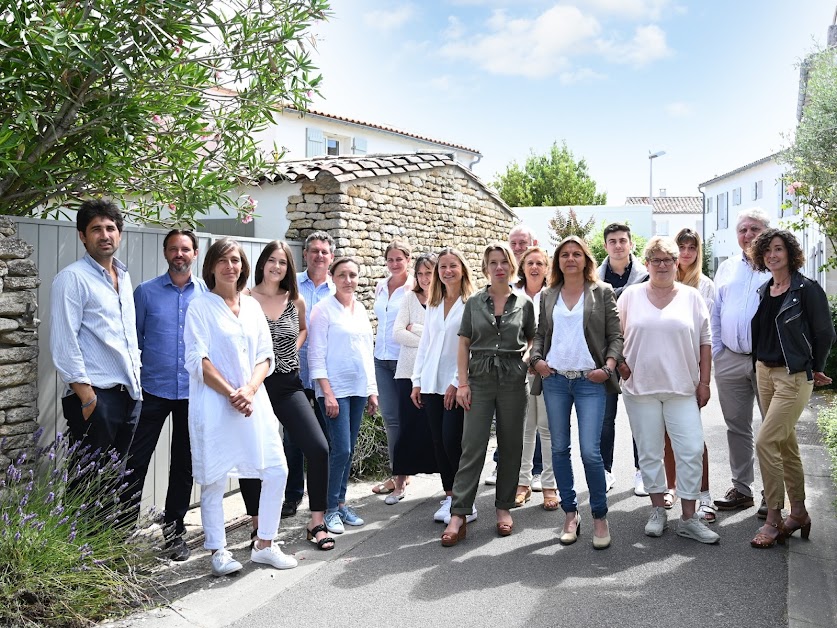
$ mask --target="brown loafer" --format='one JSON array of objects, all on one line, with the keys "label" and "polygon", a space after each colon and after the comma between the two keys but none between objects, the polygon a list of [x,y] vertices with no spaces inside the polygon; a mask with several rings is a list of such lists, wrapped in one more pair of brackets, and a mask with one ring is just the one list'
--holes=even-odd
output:
[{"label": "brown loafer", "polygon": [[741,508],[748,508],[754,506],[754,502],[753,497],[744,494],[740,492],[734,487],[732,487],[727,492],[723,498],[714,500],[716,507],[720,510],[733,510]]}]

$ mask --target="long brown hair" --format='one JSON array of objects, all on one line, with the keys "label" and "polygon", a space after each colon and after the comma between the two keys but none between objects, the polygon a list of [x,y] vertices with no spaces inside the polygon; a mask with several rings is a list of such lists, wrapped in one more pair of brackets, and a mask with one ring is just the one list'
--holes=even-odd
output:
[{"label": "long brown hair", "polygon": [[470,268],[463,254],[459,250],[450,247],[446,247],[437,252],[437,262],[431,283],[428,305],[433,306],[438,306],[443,300],[446,295],[446,288],[439,275],[439,267],[441,259],[444,255],[452,255],[457,258],[462,268],[462,277],[460,285],[461,298],[464,303],[474,292],[474,287]]},{"label": "long brown hair", "polygon": [[278,240],[274,240],[266,245],[259,257],[256,263],[254,274],[255,285],[261,284],[264,279],[264,267],[270,257],[275,251],[280,250],[285,254],[287,262],[286,272],[285,277],[279,282],[279,287],[287,291],[289,300],[293,302],[297,299],[299,295],[296,277],[295,263],[291,249],[285,242]]},{"label": "long brown hair", "polygon": [[695,288],[699,288],[703,262],[702,242],[698,233],[689,228],[684,228],[678,232],[675,237],[675,241],[678,247],[688,243],[694,244],[697,249],[697,256],[694,263],[688,268],[684,268],[679,265],[679,256],[676,277],[676,281]]},{"label": "long brown hair", "polygon": [[574,235],[570,235],[563,239],[556,248],[553,256],[551,273],[550,278],[550,287],[554,287],[563,282],[564,278],[563,273],[560,268],[559,261],[560,253],[564,246],[570,243],[574,243],[580,247],[585,257],[584,278],[586,282],[593,283],[597,280],[596,271],[597,266],[596,261],[587,243],[581,238]]}]

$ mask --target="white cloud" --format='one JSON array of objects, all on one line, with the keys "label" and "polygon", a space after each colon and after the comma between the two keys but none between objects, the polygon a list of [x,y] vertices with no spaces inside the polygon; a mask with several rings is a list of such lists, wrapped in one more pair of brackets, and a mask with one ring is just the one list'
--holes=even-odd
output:
[{"label": "white cloud", "polygon": [[366,13],[363,18],[366,25],[371,28],[382,31],[392,31],[404,25],[407,21],[413,17],[415,13],[413,5],[409,4],[404,4],[391,10],[376,10]]},{"label": "white cloud", "polygon": [[589,83],[594,81],[606,79],[606,75],[595,71],[589,68],[578,68],[580,69],[563,72],[560,74],[559,78],[562,84],[567,85],[582,83]]},{"label": "white cloud", "polygon": [[494,11],[486,24],[487,32],[468,37],[463,33],[457,38],[449,38],[441,51],[449,57],[469,60],[493,74],[520,75],[538,79],[570,68],[569,57],[590,49],[592,41],[599,33],[601,28],[597,20],[584,14],[576,7],[556,5],[533,19],[511,18],[502,10]]},{"label": "white cloud", "polygon": [[444,38],[447,40],[453,40],[460,39],[465,33],[464,27],[461,21],[458,17],[452,15],[448,17],[448,25],[443,34]]},{"label": "white cloud", "polygon": [[647,25],[636,28],[633,38],[629,41],[623,42],[612,40],[599,40],[598,46],[601,53],[612,62],[637,66],[642,66],[656,60],[670,56],[672,52],[667,43],[665,33],[658,25]]},{"label": "white cloud", "polygon": [[670,7],[674,9],[672,0],[586,0],[583,4],[595,12],[638,20],[649,20],[656,21],[660,20],[664,12]]},{"label": "white cloud", "polygon": [[694,111],[690,104],[683,102],[673,102],[666,105],[664,109],[668,116],[674,118],[683,118],[690,117]]}]

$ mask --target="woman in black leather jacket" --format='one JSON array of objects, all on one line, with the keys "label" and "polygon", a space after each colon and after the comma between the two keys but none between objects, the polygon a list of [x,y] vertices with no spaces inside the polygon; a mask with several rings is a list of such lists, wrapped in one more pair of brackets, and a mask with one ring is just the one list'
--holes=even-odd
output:
[{"label": "woman in black leather jacket", "polygon": [[[750,543],[755,548],[768,548],[781,543],[798,529],[807,540],[812,523],[805,506],[804,474],[795,431],[795,426],[816,385],[830,384],[832,380],[822,372],[835,335],[825,292],[817,283],[802,275],[799,270],[804,264],[804,254],[795,236],[790,231],[771,229],[763,232],[751,245],[750,258],[757,269],[770,271],[773,277],[759,288],[760,305],[752,321],[752,342],[760,404],[764,418],[756,445],[768,509],[767,521]],[[791,508],[790,516],[782,521],[785,489],[789,496]]]}]

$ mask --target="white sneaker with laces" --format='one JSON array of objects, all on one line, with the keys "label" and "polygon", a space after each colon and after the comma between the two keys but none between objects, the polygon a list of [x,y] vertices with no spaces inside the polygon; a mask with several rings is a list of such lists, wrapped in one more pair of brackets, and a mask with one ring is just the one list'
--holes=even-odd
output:
[{"label": "white sneaker with laces", "polygon": [[342,519],[340,518],[339,513],[337,511],[330,513],[325,514],[325,524],[329,533],[336,534],[341,534],[345,532],[345,530]]},{"label": "white sneaker with laces", "polygon": [[435,512],[433,517],[435,522],[444,522],[446,518],[450,516],[450,511],[452,500],[452,496],[446,496],[444,500],[440,501],[441,507]]},{"label": "white sneaker with laces", "polygon": [[[477,510],[475,504],[472,508],[472,513],[466,516],[466,524],[475,521],[477,518]],[[443,521],[446,525],[450,523],[451,517],[451,513],[448,513]]]},{"label": "white sneaker with laces", "polygon": [[256,544],[251,551],[251,561],[257,563],[266,564],[278,569],[290,569],[296,567],[298,563],[296,559],[283,553],[276,542],[268,546],[258,549],[258,539]]},{"label": "white sneaker with laces", "polygon": [[645,528],[645,535],[652,537],[661,537],[667,524],[667,513],[664,507],[652,507],[652,511]]},{"label": "white sneaker with laces", "polygon": [[685,521],[681,519],[678,523],[677,534],[679,536],[696,540],[702,543],[711,544],[718,543],[720,539],[720,535],[709,529],[702,519],[695,513],[692,517]]},{"label": "white sneaker with laces", "polygon": [[615,484],[615,476],[611,472],[606,470],[605,472],[606,488],[607,493],[614,488]]},{"label": "white sneaker with laces", "polygon": [[644,483],[642,477],[641,471],[637,470],[635,473],[634,484],[634,494],[641,497],[648,496],[649,494],[644,487]]},{"label": "white sneaker with laces", "polygon": [[223,548],[216,551],[211,558],[211,567],[213,576],[224,576],[241,570],[243,567],[240,562],[234,559],[231,553],[227,549]]},{"label": "white sneaker with laces", "polygon": [[485,485],[496,485],[497,479],[497,465],[495,465],[493,471],[488,475],[484,481]]},{"label": "white sneaker with laces", "polygon": [[539,474],[533,476],[530,487],[532,491],[537,492],[543,492],[542,479],[540,474]]}]

